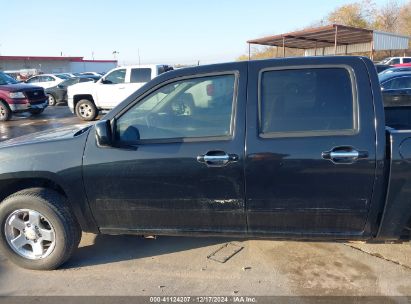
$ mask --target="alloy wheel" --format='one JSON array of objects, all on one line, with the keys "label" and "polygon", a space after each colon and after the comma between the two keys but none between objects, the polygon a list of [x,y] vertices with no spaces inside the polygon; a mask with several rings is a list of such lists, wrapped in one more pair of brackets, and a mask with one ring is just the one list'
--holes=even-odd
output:
[{"label": "alloy wheel", "polygon": [[30,209],[20,209],[11,213],[6,220],[4,232],[9,246],[19,255],[24,258],[35,260],[43,259],[50,255],[55,248],[56,242],[55,230],[50,222],[45,216],[38,212]]}]

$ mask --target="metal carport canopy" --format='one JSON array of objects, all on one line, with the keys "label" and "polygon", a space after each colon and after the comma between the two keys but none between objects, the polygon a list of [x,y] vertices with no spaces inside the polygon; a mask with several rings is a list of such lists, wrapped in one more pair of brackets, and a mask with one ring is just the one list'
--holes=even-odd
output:
[{"label": "metal carport canopy", "polygon": [[[283,47],[283,55],[285,55],[285,48],[292,48],[310,50],[323,49],[323,53],[325,48],[332,49],[334,54],[340,53],[338,46],[346,47],[342,53],[348,53],[348,46],[357,45],[362,45],[360,52],[364,52],[364,46],[368,47],[366,51],[370,51],[372,56],[373,50],[379,50],[379,48],[374,46],[374,40],[378,37],[379,41],[386,41],[380,45],[385,45],[384,50],[388,44],[391,50],[408,49],[409,37],[390,33],[379,32],[368,29],[354,27],[336,24],[329,25],[298,31],[255,39],[247,41],[249,45],[254,44]],[[359,49],[357,48],[350,48],[353,50]]]}]

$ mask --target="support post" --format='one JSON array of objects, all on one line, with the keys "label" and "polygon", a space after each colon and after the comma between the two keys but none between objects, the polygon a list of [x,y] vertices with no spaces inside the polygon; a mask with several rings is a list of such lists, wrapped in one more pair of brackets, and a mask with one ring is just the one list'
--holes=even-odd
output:
[{"label": "support post", "polygon": [[317,40],[315,43],[315,51],[314,56],[317,56]]},{"label": "support post", "polygon": [[335,29],[335,38],[334,51],[334,55],[337,55],[337,51],[338,37],[338,27],[336,24]]},{"label": "support post", "polygon": [[283,57],[285,57],[285,37],[283,37]]},{"label": "support post", "polygon": [[251,45],[249,42],[248,47],[248,59],[250,62],[251,58]]},{"label": "support post", "polygon": [[373,60],[374,54],[374,38],[373,33],[371,33],[372,37],[371,36],[370,49],[370,59]]}]

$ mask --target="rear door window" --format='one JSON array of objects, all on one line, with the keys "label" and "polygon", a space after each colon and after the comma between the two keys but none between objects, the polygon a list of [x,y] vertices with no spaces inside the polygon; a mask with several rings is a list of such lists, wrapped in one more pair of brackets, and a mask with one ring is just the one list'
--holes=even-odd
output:
[{"label": "rear door window", "polygon": [[325,134],[353,133],[357,127],[357,105],[355,100],[350,72],[344,68],[305,68],[303,69],[275,70],[263,72],[261,76],[260,91],[260,134],[271,136],[290,136],[308,132],[317,135]]},{"label": "rear door window", "polygon": [[132,68],[131,71],[130,83],[142,83],[147,82],[151,80],[151,69],[149,68]]}]

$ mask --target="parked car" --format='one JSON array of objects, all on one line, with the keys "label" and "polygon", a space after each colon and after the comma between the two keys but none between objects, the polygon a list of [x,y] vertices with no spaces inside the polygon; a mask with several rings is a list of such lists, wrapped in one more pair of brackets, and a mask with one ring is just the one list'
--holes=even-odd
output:
[{"label": "parked car", "polygon": [[80,241],[81,231],[111,234],[209,235],[322,240],[356,240],[377,242],[410,240],[411,222],[410,186],[411,180],[411,132],[409,128],[393,128],[390,121],[384,121],[384,110],[378,78],[373,63],[366,57],[326,56],[239,62],[182,69],[160,75],[132,94],[95,125],[44,131],[3,142],[0,148],[0,244],[3,255],[22,267],[33,269],[54,269],[69,259]]},{"label": "parked car", "polygon": [[395,67],[411,67],[411,63],[406,63],[402,64],[397,64],[393,66]]},{"label": "parked car", "polygon": [[411,107],[411,72],[397,72],[393,73],[380,74],[379,77],[385,107]]},{"label": "parked car", "polygon": [[392,68],[394,67],[390,65],[380,64],[375,64],[375,67],[377,71],[377,73],[380,73],[388,69]]},{"label": "parked car", "polygon": [[102,75],[101,73],[95,72],[83,72],[78,74],[81,74],[79,75],[92,76],[96,76],[101,77]]},{"label": "parked car", "polygon": [[71,73],[55,73],[57,74],[53,74],[56,76],[63,79],[68,79],[74,77],[75,77],[75,75]]},{"label": "parked car", "polygon": [[166,65],[137,65],[117,68],[110,71],[96,83],[85,83],[73,85],[68,88],[68,105],[72,113],[76,114],[79,118],[86,121],[90,121],[95,119],[100,111],[106,111],[112,109],[127,97],[141,87],[146,83],[160,74],[167,71],[171,68]]},{"label": "parked car", "polygon": [[390,73],[399,72],[411,72],[411,66],[409,67],[393,67],[385,70],[379,73],[380,74]]},{"label": "parked car", "polygon": [[43,88],[47,88],[55,86],[62,82],[65,78],[57,76],[53,74],[40,74],[42,75],[37,75],[30,78],[25,81],[25,83],[32,84],[43,87]]},{"label": "parked car", "polygon": [[411,63],[411,57],[389,57],[378,63],[382,64],[389,65],[394,65],[407,63]]},{"label": "parked car", "polygon": [[49,88],[45,89],[45,92],[48,97],[49,105],[52,106],[56,105],[57,103],[66,102],[67,102],[67,87],[78,83],[89,82],[93,82],[97,81],[100,77],[96,76],[82,76],[80,77],[73,77],[65,80],[56,86]]},{"label": "parked car", "polygon": [[47,106],[47,99],[43,88],[31,85],[20,83],[8,75],[0,71],[0,121],[6,121],[10,119],[12,115],[12,113],[29,112],[35,115],[42,113]]}]

